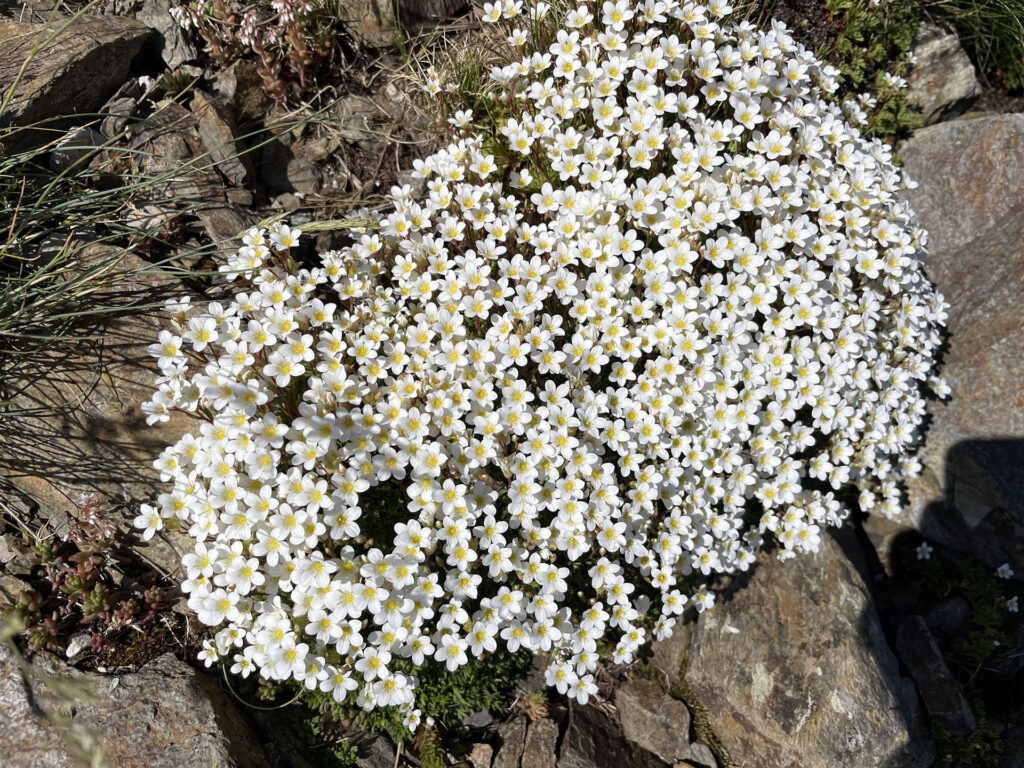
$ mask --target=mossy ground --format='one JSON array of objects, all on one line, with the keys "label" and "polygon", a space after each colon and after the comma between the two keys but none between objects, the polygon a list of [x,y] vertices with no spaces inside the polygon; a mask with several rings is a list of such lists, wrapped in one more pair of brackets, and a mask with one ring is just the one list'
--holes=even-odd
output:
[{"label": "mossy ground", "polygon": [[918,559],[916,546],[922,541],[918,535],[909,535],[899,542],[894,552],[893,588],[914,590],[922,607],[955,597],[966,601],[968,611],[960,629],[950,637],[939,639],[940,649],[950,670],[963,687],[977,722],[976,730],[965,736],[952,735],[936,721],[929,721],[929,729],[936,745],[936,768],[998,768],[1004,749],[1002,734],[1007,727],[1024,722],[1024,701],[1019,694],[1024,682],[1024,668],[1014,662],[1024,630],[1022,614],[1008,610],[1008,599],[1024,600],[1024,584],[999,577],[975,558],[937,548],[928,559]]}]

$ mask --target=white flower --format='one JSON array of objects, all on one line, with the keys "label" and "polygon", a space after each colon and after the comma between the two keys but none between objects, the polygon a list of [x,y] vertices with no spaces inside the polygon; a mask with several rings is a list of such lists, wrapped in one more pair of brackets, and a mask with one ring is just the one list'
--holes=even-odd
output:
[{"label": "white flower", "polygon": [[[222,268],[239,290],[230,303],[170,306],[172,325],[151,347],[163,375],[144,413],[152,424],[176,411],[195,415],[202,425],[163,452],[155,465],[167,488],[135,521],[147,537],[175,518],[196,542],[182,563],[189,605],[220,639],[203,657],[272,680],[292,679],[365,707],[395,706],[413,724],[415,673],[398,675],[394,662],[444,665],[449,671],[500,650],[549,654],[551,682],[580,703],[594,696],[599,647],[628,664],[650,636],[669,637],[687,606],[712,609],[711,576],[748,570],[765,540],[774,539],[781,559],[818,551],[823,530],[847,518],[846,497],[874,514],[900,512],[900,478],[921,468],[911,456],[925,411],[925,393],[949,394],[931,371],[947,306],[921,272],[923,234],[897,195],[906,184],[887,146],[857,132],[871,99],[833,104],[837,74],[776,27],[722,24],[728,3],[614,1],[567,10],[561,30],[545,5],[502,0],[484,7],[484,18],[507,25],[517,60],[493,68],[490,83],[510,116],[498,126],[453,107],[453,143],[413,165],[426,190],[393,189],[388,210],[314,267],[301,267],[288,256],[302,232],[282,224],[248,232]],[[425,72],[426,91],[445,100],[443,74]]]},{"label": "white flower", "polygon": [[886,87],[890,88],[896,91],[904,90],[909,86],[905,78],[893,74],[889,72],[885,72],[883,76],[883,80]]},{"label": "white flower", "polygon": [[148,504],[141,505],[141,513],[132,521],[135,527],[143,530],[143,539],[148,541],[153,538],[156,532],[164,528],[164,521],[158,509]]},{"label": "white flower", "polygon": [[383,679],[388,673],[386,666],[391,658],[391,654],[385,650],[368,647],[362,653],[361,658],[355,663],[355,669],[361,673],[365,680],[369,681],[379,677]]},{"label": "white flower", "polygon": [[468,657],[465,652],[466,648],[466,644],[464,640],[456,635],[452,634],[446,634],[442,636],[441,641],[435,652],[434,657],[437,661],[441,661],[445,663],[446,667],[449,671],[454,671],[468,661]]},{"label": "white flower", "polygon": [[270,241],[273,247],[277,250],[286,250],[294,247],[298,244],[301,233],[301,229],[293,229],[285,224],[281,224],[270,233]]}]

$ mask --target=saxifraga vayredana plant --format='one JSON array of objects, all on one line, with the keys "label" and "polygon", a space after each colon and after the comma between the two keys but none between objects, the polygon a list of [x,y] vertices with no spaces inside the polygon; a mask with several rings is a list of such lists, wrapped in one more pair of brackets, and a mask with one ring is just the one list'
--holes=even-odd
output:
[{"label": "saxifraga vayredana plant", "polygon": [[[627,663],[648,639],[668,636],[686,604],[713,605],[712,576],[747,569],[768,538],[785,558],[817,550],[823,529],[843,522],[851,502],[889,516],[899,509],[899,478],[918,468],[911,457],[929,390],[943,396],[948,388],[931,374],[946,306],[922,272],[924,236],[896,194],[905,182],[885,144],[865,138],[831,99],[837,73],[794,42],[783,27],[722,22],[730,8],[721,0],[582,3],[562,9],[505,0],[485,7],[484,20],[505,27],[510,63],[491,70],[490,96],[509,116],[493,125],[462,109],[450,117],[458,137],[415,167],[427,190],[393,189],[393,208],[350,247],[325,253],[308,269],[292,258],[300,233],[282,224],[251,231],[224,269],[240,286],[232,303],[171,306],[177,330],[164,332],[152,349],[164,374],[146,411],[154,423],[176,408],[195,415],[200,428],[163,452],[158,464],[170,486],[135,522],[150,535],[173,520],[196,540],[184,562],[189,606],[215,631],[202,657],[271,680],[295,680],[366,709],[399,707],[410,730],[420,721],[415,669],[427,663],[458,667],[501,648],[549,654],[548,682],[581,703],[593,695],[601,648]],[[432,76],[427,90],[447,99],[440,76]]]}]

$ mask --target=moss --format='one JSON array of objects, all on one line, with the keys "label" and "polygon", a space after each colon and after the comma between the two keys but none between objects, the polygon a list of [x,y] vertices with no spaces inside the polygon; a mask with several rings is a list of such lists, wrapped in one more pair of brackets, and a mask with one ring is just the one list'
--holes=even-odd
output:
[{"label": "moss", "polygon": [[715,733],[711,725],[707,709],[703,704],[684,678],[681,675],[668,691],[671,696],[684,702],[691,711],[694,733],[696,737],[710,746],[716,755],[720,768],[738,768],[737,764],[732,760],[728,750]]},{"label": "moss", "polygon": [[870,117],[866,133],[883,138],[904,136],[922,124],[919,111],[910,104],[904,91],[898,91],[885,85],[884,76],[887,72],[900,77],[908,74],[907,54],[911,49],[920,21],[920,13],[915,5],[895,3],[873,5],[867,0],[826,0],[826,6],[840,30],[832,51],[818,52],[842,71],[845,93],[867,91],[876,96],[877,104]]},{"label": "moss", "polygon": [[708,711],[684,678],[686,662],[684,658],[677,673],[676,681],[672,682],[665,671],[651,664],[638,664],[634,669],[640,676],[658,682],[669,695],[686,704],[692,715],[692,727],[695,738],[708,744],[716,755],[720,768],[739,768],[732,759],[728,750],[715,733],[711,725]]},{"label": "moss", "polygon": [[362,535],[367,541],[371,541],[381,548],[389,547],[395,535],[394,524],[408,521],[409,517],[408,504],[409,500],[404,490],[404,482],[392,480],[374,487],[365,493],[362,498],[363,513],[358,521]]},{"label": "moss", "polygon": [[965,736],[952,736],[946,729],[936,722],[932,722],[930,730],[936,745],[936,760],[933,768],[963,768],[968,765],[972,768],[999,768],[1004,749],[998,726],[988,720],[980,703],[973,701],[972,706],[976,713],[978,724],[974,731]]},{"label": "moss", "polygon": [[898,554],[899,563],[913,586],[922,591],[926,599],[934,601],[957,595],[967,601],[969,608],[964,632],[950,642],[942,649],[949,665],[958,670],[969,672],[982,666],[1000,652],[1013,644],[1013,626],[1019,619],[1007,609],[1006,604],[1016,584],[997,577],[990,569],[971,557],[944,557],[938,553],[926,560],[919,560],[909,542]]},{"label": "moss", "polygon": [[302,702],[297,705],[284,708],[281,715],[288,728],[297,735],[301,747],[305,748],[305,755],[316,768],[358,768],[360,761],[357,747],[346,739],[337,735],[337,724],[328,722],[321,718],[315,710]]},{"label": "moss", "polygon": [[1021,722],[1023,715],[1017,694],[1022,674],[1007,675],[988,671],[999,667],[1000,657],[1013,648],[1021,617],[1007,609],[1007,599],[1014,596],[1024,597],[1024,590],[1018,582],[1001,579],[989,568],[973,558],[951,553],[947,556],[939,549],[929,559],[919,560],[916,553],[919,537],[907,537],[896,550],[894,560],[897,578],[906,579],[922,596],[922,603],[936,602],[954,596],[964,599],[969,607],[962,631],[956,636],[942,643],[942,652],[950,670],[961,680],[977,722],[975,730],[965,736],[953,736],[936,721],[930,723],[931,733],[936,743],[936,768],[967,766],[974,768],[993,768],[998,765],[1004,749],[999,727],[989,718],[989,710],[1003,723]]},{"label": "moss", "polygon": [[[514,686],[526,673],[532,662],[532,655],[523,651],[513,654],[503,650],[482,659],[471,657],[468,663],[454,672],[449,672],[444,665],[432,660],[415,669],[407,659],[393,659],[389,666],[395,672],[414,674],[418,680],[415,703],[425,717],[435,721],[437,727],[429,738],[421,734],[428,726],[423,726],[414,734],[403,725],[401,715],[396,708],[381,708],[366,712],[355,703],[357,692],[353,691],[343,703],[335,702],[331,694],[317,690],[309,691],[296,681],[283,684],[261,683],[260,697],[265,700],[297,700],[299,706],[294,708],[303,725],[320,745],[329,745],[332,750],[346,743],[340,736],[346,727],[354,725],[370,733],[385,733],[396,742],[411,742],[420,751],[420,760],[426,766],[431,758],[423,756],[423,749],[443,755],[443,740],[458,728],[465,717],[482,710],[497,712],[509,704]],[[344,763],[336,768],[347,768]],[[335,768],[332,762],[326,768]]]},{"label": "moss", "polygon": [[440,735],[435,727],[428,726],[419,728],[413,741],[413,745],[415,749],[423,768],[444,768],[446,755]]}]

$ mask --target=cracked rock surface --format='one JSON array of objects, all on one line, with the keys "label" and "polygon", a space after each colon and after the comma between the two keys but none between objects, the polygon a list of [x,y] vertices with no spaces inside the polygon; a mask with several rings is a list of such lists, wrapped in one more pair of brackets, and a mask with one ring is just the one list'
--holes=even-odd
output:
[{"label": "cracked rock surface", "polygon": [[69,768],[81,766],[81,760],[103,755],[107,764],[119,768],[271,768],[258,739],[228,699],[228,694],[172,655],[166,654],[133,673],[112,676],[79,672],[49,657],[39,657],[24,666],[5,644],[0,644],[0,749],[5,768]]},{"label": "cracked rock surface", "polygon": [[761,556],[747,583],[700,616],[688,648],[684,676],[706,711],[712,729],[735,762],[767,768],[802,768],[806,766],[840,766],[858,768],[899,765],[923,768],[931,764],[932,749],[923,732],[919,703],[911,680],[899,676],[898,661],[886,642],[877,612],[858,566],[848,555],[857,545],[842,546],[832,536],[824,537],[821,552],[781,562],[770,554]]}]

